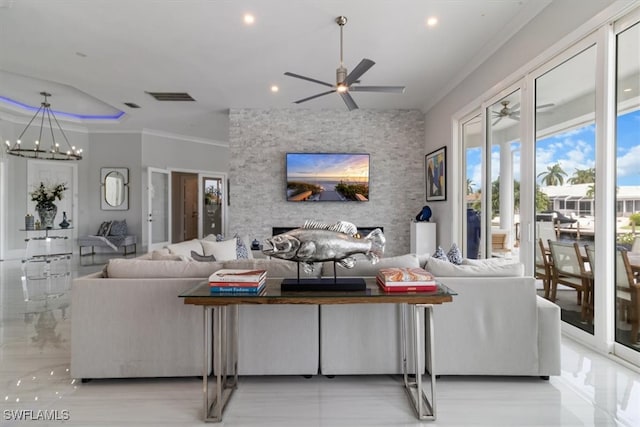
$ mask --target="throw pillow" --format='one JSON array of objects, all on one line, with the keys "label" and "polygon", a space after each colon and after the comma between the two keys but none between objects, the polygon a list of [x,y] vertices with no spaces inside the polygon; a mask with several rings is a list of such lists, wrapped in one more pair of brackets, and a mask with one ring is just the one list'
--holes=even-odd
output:
[{"label": "throw pillow", "polygon": [[437,249],[433,255],[432,258],[434,258],[445,261],[448,261],[447,255],[442,248],[443,247],[438,246]]},{"label": "throw pillow", "polygon": [[194,261],[205,262],[211,262],[216,261],[215,257],[216,256],[212,255],[207,256],[201,255],[194,251],[191,251],[191,257]]},{"label": "throw pillow", "polygon": [[[248,248],[249,246],[247,243],[248,236],[243,237],[236,234],[233,236],[237,239],[236,252],[236,259],[252,259],[253,257],[251,252]],[[220,242],[225,240],[222,234],[215,235],[210,234],[203,238],[202,240],[209,241],[215,241]]]},{"label": "throw pillow", "polygon": [[213,255],[217,261],[237,260],[237,241],[236,237],[226,241],[218,242],[203,240],[201,242],[202,247],[204,251],[205,256]]},{"label": "throw pillow", "polygon": [[106,221],[102,222],[96,235],[99,236],[104,236],[102,237],[109,235],[110,230],[112,223],[111,221]]},{"label": "throw pillow", "polygon": [[237,242],[236,243],[236,253],[237,259],[249,259],[249,251],[247,247],[241,238],[236,233],[235,237]]},{"label": "throw pillow", "polygon": [[456,243],[453,243],[447,254],[447,259],[452,263],[458,265],[462,264],[463,260],[462,254],[460,249],[459,248]]},{"label": "throw pillow", "polygon": [[198,239],[194,239],[192,240],[186,241],[169,245],[167,247],[170,253],[183,256],[190,260],[191,257],[191,251],[194,251],[198,253],[203,253],[203,247]]},{"label": "throw pillow", "polygon": [[123,236],[127,235],[128,231],[126,220],[121,220],[123,221],[113,221],[110,228],[109,235],[116,236]]}]

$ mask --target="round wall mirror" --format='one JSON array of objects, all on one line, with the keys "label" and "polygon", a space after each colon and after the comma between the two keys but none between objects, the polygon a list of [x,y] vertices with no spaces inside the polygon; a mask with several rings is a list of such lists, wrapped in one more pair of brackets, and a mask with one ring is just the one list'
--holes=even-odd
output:
[{"label": "round wall mirror", "polygon": [[116,171],[110,171],[105,178],[105,200],[110,206],[115,207],[120,206],[124,201],[124,196],[125,178],[120,172]]}]

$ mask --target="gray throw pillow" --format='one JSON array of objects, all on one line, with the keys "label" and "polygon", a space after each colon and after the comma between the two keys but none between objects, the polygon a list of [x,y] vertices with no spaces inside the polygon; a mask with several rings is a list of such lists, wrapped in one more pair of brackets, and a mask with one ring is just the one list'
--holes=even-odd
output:
[{"label": "gray throw pillow", "polygon": [[206,256],[198,254],[198,253],[192,250],[191,253],[191,257],[194,261],[207,262],[212,262],[216,261],[215,256],[213,255]]},{"label": "gray throw pillow", "polygon": [[128,231],[126,220],[121,220],[123,221],[113,221],[110,228],[109,235],[114,236],[123,236],[127,235]]}]

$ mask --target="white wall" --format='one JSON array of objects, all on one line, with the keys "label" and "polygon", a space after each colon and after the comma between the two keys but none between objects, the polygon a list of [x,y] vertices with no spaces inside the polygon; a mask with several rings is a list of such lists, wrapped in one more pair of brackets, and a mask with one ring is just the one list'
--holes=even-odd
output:
[{"label": "white wall", "polygon": [[[228,172],[229,152],[227,147],[186,140],[177,136],[159,136],[146,133],[91,133],[63,124],[67,136],[72,144],[83,148],[83,160],[78,161],[78,215],[73,224],[78,236],[94,234],[102,221],[127,219],[130,234],[138,235],[138,251],[144,251],[142,243],[146,234],[146,166],[166,168],[223,172]],[[27,159],[6,155],[3,149],[0,155],[5,167],[5,191],[0,196],[0,200],[6,213],[4,230],[0,230],[0,238],[4,243],[5,259],[19,258],[23,256],[25,248],[24,233],[17,230],[24,228],[24,216],[29,210],[27,180]],[[129,209],[124,211],[103,211],[100,207],[101,187],[99,170],[103,167],[125,167],[129,169]],[[0,119],[0,141],[15,140],[26,124]]]},{"label": "white wall", "polygon": [[[445,143],[449,148],[448,153],[453,152],[452,118],[457,113],[474,101],[479,99],[484,100],[496,94],[491,90],[504,84],[503,79],[509,77],[528,63],[614,2],[613,0],[555,0],[453,90],[427,112],[425,116],[425,144],[426,152],[430,152]],[[448,192],[448,201],[431,204],[434,216],[438,217],[439,243],[444,247],[449,247],[453,238],[454,216],[448,215],[453,209],[453,198],[457,193],[449,185]],[[449,183],[454,175],[463,173],[454,169],[455,159],[449,154],[447,167]],[[507,84],[515,82],[517,77],[513,77]]]}]

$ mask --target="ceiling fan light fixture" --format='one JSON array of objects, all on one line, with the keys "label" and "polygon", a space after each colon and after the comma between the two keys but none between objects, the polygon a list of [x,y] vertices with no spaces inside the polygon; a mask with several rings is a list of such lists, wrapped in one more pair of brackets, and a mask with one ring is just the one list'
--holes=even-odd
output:
[{"label": "ceiling fan light fixture", "polygon": [[348,91],[348,87],[347,85],[343,83],[339,83],[336,87],[336,91],[339,93],[345,93]]}]

